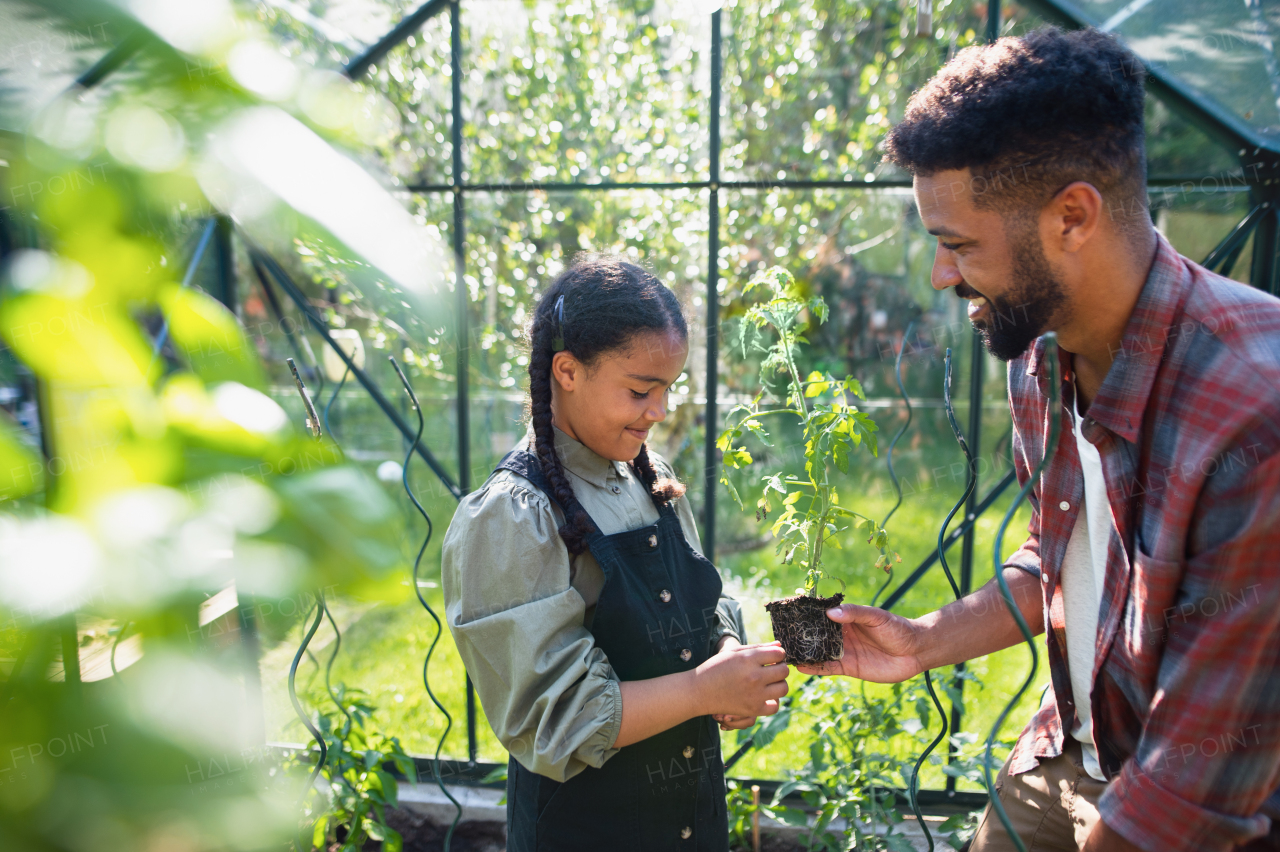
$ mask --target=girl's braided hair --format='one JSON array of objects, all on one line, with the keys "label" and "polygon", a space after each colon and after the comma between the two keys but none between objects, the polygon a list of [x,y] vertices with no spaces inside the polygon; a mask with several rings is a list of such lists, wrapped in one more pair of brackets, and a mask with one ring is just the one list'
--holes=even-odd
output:
[{"label": "girl's braided hair", "polygon": [[[674,331],[687,340],[687,326],[675,295],[649,272],[634,264],[608,256],[584,255],[558,276],[541,296],[526,334],[531,348],[529,360],[530,398],[529,412],[535,437],[534,451],[567,519],[558,531],[572,556],[584,552],[592,526],[588,515],[577,500],[555,449],[551,405],[552,389],[551,366],[557,340],[563,334],[563,348],[589,368],[601,355],[627,348],[638,333]],[[658,506],[684,495],[684,486],[672,478],[659,478],[650,459],[646,442],[630,463]],[[555,305],[563,297],[563,324]]]}]

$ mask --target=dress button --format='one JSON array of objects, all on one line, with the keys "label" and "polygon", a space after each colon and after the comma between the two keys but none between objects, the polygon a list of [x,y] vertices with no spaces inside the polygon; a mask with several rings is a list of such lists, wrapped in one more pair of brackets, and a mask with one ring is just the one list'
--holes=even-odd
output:
[{"label": "dress button", "polygon": [[656,547],[658,542],[656,535],[650,535],[648,538],[648,544],[651,549]]},{"label": "dress button", "polygon": [[682,661],[689,661],[692,656],[691,650],[686,648],[682,650],[679,655]]},{"label": "dress button", "polygon": [[691,827],[686,827],[682,829],[680,835],[682,839],[688,839],[692,836],[692,831]]},{"label": "dress button", "polygon": [[1063,511],[1068,511],[1070,508],[1070,503],[1067,501],[1061,501],[1059,504],[1059,508]]},{"label": "dress button", "polygon": [[664,603],[670,602],[672,596],[669,590],[663,589],[659,594],[660,600]]},{"label": "dress button", "polygon": [[614,494],[619,494],[621,493],[621,489],[619,486],[615,485],[610,487],[612,488],[611,489]]},{"label": "dress button", "polygon": [[694,746],[686,746],[683,750],[683,756],[687,759],[692,758],[695,752]]}]

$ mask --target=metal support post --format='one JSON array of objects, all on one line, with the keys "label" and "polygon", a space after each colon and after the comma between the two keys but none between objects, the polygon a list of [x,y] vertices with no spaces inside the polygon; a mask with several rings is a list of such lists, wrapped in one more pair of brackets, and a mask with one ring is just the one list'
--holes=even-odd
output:
[{"label": "metal support post", "polygon": [[719,461],[716,443],[717,434],[718,350],[718,259],[720,239],[720,207],[719,194],[721,141],[720,136],[720,115],[722,63],[721,10],[712,13],[711,46],[711,69],[709,158],[710,162],[709,206],[708,269],[706,297],[706,394],[705,427],[703,550],[708,559],[714,561],[716,534],[715,516]]}]

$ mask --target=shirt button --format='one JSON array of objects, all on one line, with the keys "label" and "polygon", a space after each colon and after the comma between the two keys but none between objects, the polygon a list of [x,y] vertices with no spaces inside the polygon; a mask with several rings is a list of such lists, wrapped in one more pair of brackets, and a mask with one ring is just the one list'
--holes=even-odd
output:
[{"label": "shirt button", "polygon": [[1063,501],[1059,503],[1059,508],[1063,511],[1068,511],[1070,508],[1070,503],[1067,501]]},{"label": "shirt button", "polygon": [[619,486],[615,485],[610,487],[612,488],[611,489],[614,494],[619,494],[621,493],[621,489]]},{"label": "shirt button", "polygon": [[680,835],[682,839],[688,839],[692,836],[692,831],[691,827],[686,827],[682,829]]},{"label": "shirt button", "polygon": [[695,752],[694,746],[686,746],[683,750],[682,755],[687,759],[691,759]]},{"label": "shirt button", "polygon": [[669,590],[663,589],[659,594],[660,600],[664,603],[670,602],[672,596]]},{"label": "shirt button", "polygon": [[689,661],[692,656],[691,650],[686,648],[682,650],[679,655],[682,661]]},{"label": "shirt button", "polygon": [[650,535],[648,538],[648,544],[651,549],[656,547],[658,542],[656,535]]},{"label": "shirt button", "polygon": [[1042,583],[1047,584],[1049,583],[1049,578],[1047,574],[1042,569],[1041,575]]}]

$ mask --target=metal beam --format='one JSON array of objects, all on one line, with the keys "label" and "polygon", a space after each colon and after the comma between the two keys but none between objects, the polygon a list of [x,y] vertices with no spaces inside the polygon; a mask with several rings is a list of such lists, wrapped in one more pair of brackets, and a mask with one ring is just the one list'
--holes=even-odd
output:
[{"label": "metal beam", "polygon": [[144,44],[150,35],[149,31],[142,27],[138,27],[127,35],[116,45],[109,50],[92,66],[75,79],[72,89],[89,90],[132,58]]},{"label": "metal beam", "polygon": [[397,25],[360,55],[349,61],[342,72],[350,79],[354,80],[361,76],[373,65],[412,34],[419,30],[427,21],[448,6],[457,7],[456,0],[428,0],[415,11],[402,19]]},{"label": "metal beam", "polygon": [[[330,335],[328,325],[313,309],[303,293],[273,258],[261,250],[250,247],[250,254],[254,261],[269,273],[297,306],[316,331],[344,362],[358,382],[363,386],[386,416],[409,442],[414,440],[416,430],[411,428],[365,371],[357,366],[351,357]],[[463,496],[460,490],[435,457],[421,441],[417,443],[418,454],[431,469],[450,493],[458,500]]]}]

